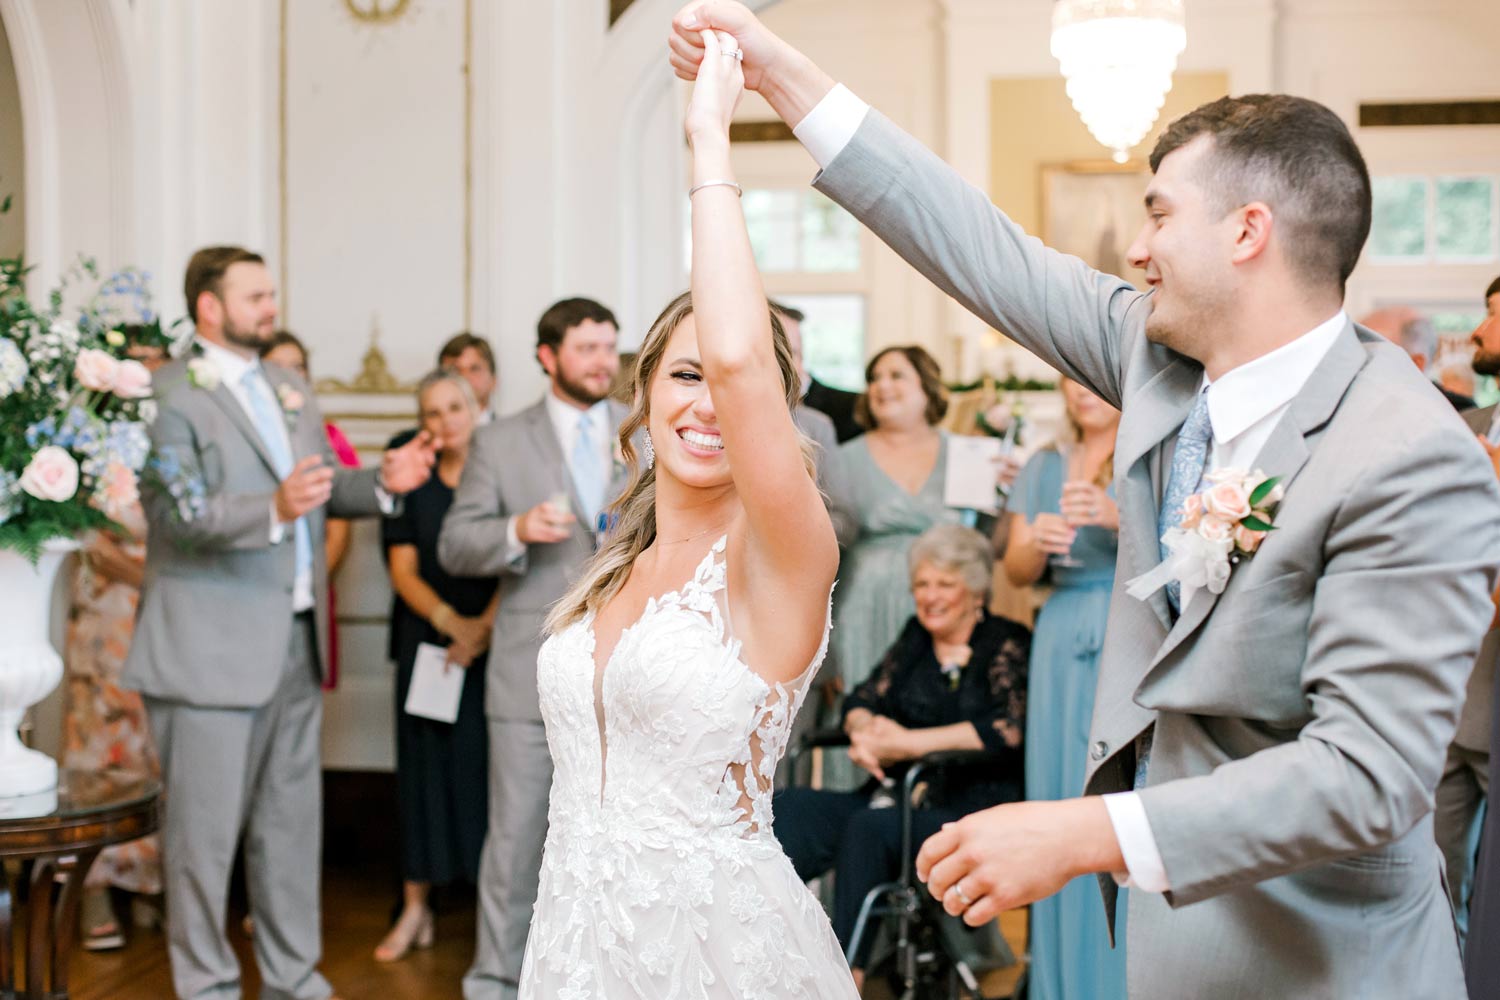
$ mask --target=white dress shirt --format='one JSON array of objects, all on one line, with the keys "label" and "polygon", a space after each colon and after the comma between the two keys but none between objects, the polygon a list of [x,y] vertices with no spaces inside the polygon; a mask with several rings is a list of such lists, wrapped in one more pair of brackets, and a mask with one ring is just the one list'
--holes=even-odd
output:
[{"label": "white dress shirt", "polygon": [[[608,399],[602,400],[585,410],[562,400],[550,387],[544,397],[544,404],[564,457],[570,468],[570,482],[574,446],[577,439],[581,415],[587,412],[591,421],[591,431],[595,436],[595,451],[602,470],[602,482],[609,483],[612,477],[614,430],[611,425]],[[506,563],[514,563],[526,552],[526,544],[520,540],[517,530],[518,516],[512,516],[507,523],[507,541],[505,559]],[[586,530],[593,531],[596,525],[586,525]]]},{"label": "white dress shirt", "polygon": [[[1343,310],[1293,342],[1224,374],[1216,383],[1203,376],[1214,437],[1208,468],[1239,467],[1249,470],[1281,417],[1348,322]],[[1166,892],[1170,887],[1161,855],[1139,795],[1130,791],[1102,796],[1128,869],[1128,879],[1116,878],[1123,884],[1147,891]],[[869,110],[868,105],[839,83],[794,128],[794,134],[822,169],[827,167],[850,142]],[[1184,586],[1180,605],[1186,608],[1193,595],[1193,589]]]},{"label": "white dress shirt", "polygon": [[[253,368],[261,370],[261,378],[255,382],[272,412],[279,413],[283,410],[281,402],[275,396],[257,358],[248,358],[219,344],[200,337],[196,339],[205,357],[212,362],[219,371],[222,384],[228,389],[249,420],[252,427],[256,427],[256,419],[249,395],[250,390],[244,383],[245,374]],[[293,586],[293,612],[312,610],[315,604],[312,583],[312,569],[310,565],[296,575]],[[286,525],[279,520],[274,496],[271,501],[271,513],[269,542],[273,545],[280,544],[286,537]],[[287,429],[283,423],[277,426],[287,453],[295,456]]]}]

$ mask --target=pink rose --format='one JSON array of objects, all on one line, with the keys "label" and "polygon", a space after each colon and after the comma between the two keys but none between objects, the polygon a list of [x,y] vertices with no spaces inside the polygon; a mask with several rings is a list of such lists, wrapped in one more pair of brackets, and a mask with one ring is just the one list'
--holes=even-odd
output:
[{"label": "pink rose", "polygon": [[75,376],[84,387],[92,391],[107,392],[113,389],[120,365],[116,359],[106,352],[95,349],[84,349],[78,353],[75,368]]},{"label": "pink rose", "polygon": [[1234,529],[1229,522],[1211,514],[1206,514],[1196,526],[1197,533],[1206,540],[1212,542],[1224,542],[1230,540]]},{"label": "pink rose", "polygon": [[96,489],[93,499],[93,504],[111,517],[117,518],[139,500],[137,475],[125,464],[118,462],[110,462]]},{"label": "pink rose", "polygon": [[20,485],[28,494],[42,501],[61,502],[69,500],[76,494],[79,480],[79,466],[70,453],[61,447],[49,445],[39,449],[25,469],[20,480]]},{"label": "pink rose", "polygon": [[1186,530],[1192,530],[1196,528],[1202,519],[1204,511],[1202,497],[1199,493],[1188,496],[1183,505],[1180,526]]},{"label": "pink rose", "polygon": [[283,384],[280,400],[285,411],[296,412],[301,410],[305,404],[304,398],[300,392]]},{"label": "pink rose", "polygon": [[148,369],[140,362],[128,359],[120,362],[114,381],[113,390],[116,396],[126,399],[140,399],[150,396],[152,391],[152,378]]},{"label": "pink rose", "polygon": [[1265,538],[1267,533],[1263,531],[1252,530],[1241,524],[1234,528],[1233,536],[1236,547],[1247,554],[1254,553]]},{"label": "pink rose", "polygon": [[1203,495],[1206,512],[1230,523],[1237,522],[1250,514],[1251,509],[1247,493],[1241,484],[1226,482],[1214,486]]}]

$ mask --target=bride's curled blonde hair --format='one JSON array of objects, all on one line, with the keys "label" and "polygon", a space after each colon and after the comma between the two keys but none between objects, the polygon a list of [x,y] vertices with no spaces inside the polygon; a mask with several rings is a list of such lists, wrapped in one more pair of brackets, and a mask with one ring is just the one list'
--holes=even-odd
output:
[{"label": "bride's curled blonde hair", "polygon": [[[635,560],[656,538],[655,506],[656,468],[642,466],[633,440],[639,429],[649,426],[651,384],[661,364],[669,340],[683,320],[693,312],[691,293],[683,293],[671,302],[654,321],[641,346],[630,381],[633,401],[630,412],[619,428],[619,445],[631,473],[629,485],[608,509],[610,528],[604,544],[585,567],[579,579],[552,608],[544,627],[546,633],[556,632],[605,606],[625,584]],[[801,386],[784,328],[768,303],[773,346],[789,409],[795,408],[800,399]],[[804,460],[809,476],[815,476],[814,444],[799,433]]]}]

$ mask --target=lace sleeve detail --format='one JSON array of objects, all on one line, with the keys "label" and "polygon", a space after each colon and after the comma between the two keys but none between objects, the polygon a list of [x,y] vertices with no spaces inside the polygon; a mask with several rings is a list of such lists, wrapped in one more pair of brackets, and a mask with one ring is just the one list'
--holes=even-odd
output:
[{"label": "lace sleeve detail", "polygon": [[1030,634],[1019,630],[1002,640],[988,667],[987,677],[990,700],[987,710],[971,720],[987,749],[998,751],[1019,750],[1022,746],[1026,713],[1026,688],[1030,643]]}]

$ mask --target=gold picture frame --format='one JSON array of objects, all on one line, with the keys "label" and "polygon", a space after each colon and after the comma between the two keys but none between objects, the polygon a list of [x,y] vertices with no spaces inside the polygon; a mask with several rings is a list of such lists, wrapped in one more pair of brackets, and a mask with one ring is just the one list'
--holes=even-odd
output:
[{"label": "gold picture frame", "polygon": [[1094,268],[1135,282],[1137,276],[1128,261],[1127,251],[1144,221],[1144,194],[1152,173],[1147,164],[1138,160],[1120,164],[1109,160],[1087,160],[1042,166],[1042,239],[1051,248],[1079,257]]}]

